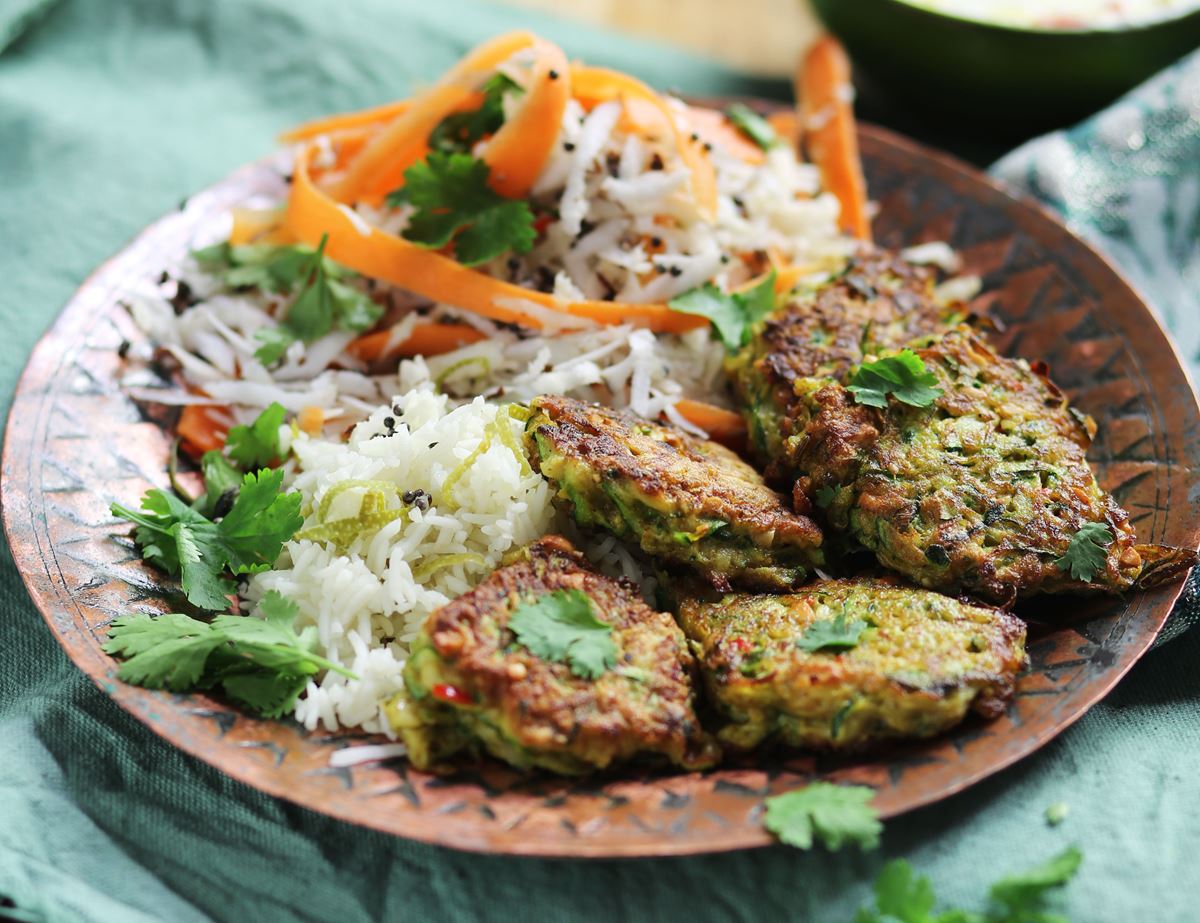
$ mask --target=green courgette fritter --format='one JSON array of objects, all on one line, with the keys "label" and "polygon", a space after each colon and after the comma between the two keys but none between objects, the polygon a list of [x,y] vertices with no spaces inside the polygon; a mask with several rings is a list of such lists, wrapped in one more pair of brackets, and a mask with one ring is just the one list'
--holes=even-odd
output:
[{"label": "green courgette fritter", "polygon": [[525,442],[531,461],[554,486],[557,501],[581,526],[603,528],[640,547],[664,567],[680,566],[701,576],[717,588],[789,589],[803,581],[814,568],[824,565],[821,531],[809,517],[792,512],[785,498],[766,486],[761,476],[730,449],[624,412],[560,396],[543,396],[532,401]]},{"label": "green courgette fritter", "polygon": [[1138,544],[1127,513],[1100,486],[1085,457],[1096,425],[1076,410],[1040,367],[1001,357],[969,330],[960,327],[916,351],[942,392],[928,407],[913,407],[891,399],[885,408],[862,406],[842,385],[809,380],[796,388],[796,400],[804,405],[805,429],[794,446],[795,493],[822,508],[830,531],[848,532],[884,565],[925,587],[952,594],[965,593],[1004,605],[1036,593],[1116,592],[1168,579],[1196,562],[1193,551]]},{"label": "green courgette fritter", "polygon": [[[654,758],[690,769],[713,765],[720,753],[702,730],[694,709],[693,675],[696,666],[683,635],[670,615],[649,608],[630,584],[597,574],[565,538],[550,535],[530,545],[475,588],[430,614],[413,644],[403,672],[407,694],[388,708],[389,717],[408,749],[408,757],[417,768],[433,767],[458,751],[486,752],[520,769],[541,768],[572,776],[638,757]],[[571,663],[541,656],[519,640],[511,620],[523,607],[558,595],[571,594],[590,602],[591,616],[608,628],[600,633],[613,656],[592,674],[581,675]],[[568,612],[565,621],[544,626],[566,644],[571,639]]]},{"label": "green courgette fritter", "polygon": [[748,426],[750,448],[771,481],[788,481],[792,472],[791,451],[806,422],[806,407],[797,397],[796,388],[813,381],[836,381],[844,383],[850,372],[867,357],[898,349],[918,337],[943,333],[966,317],[966,306],[937,296],[935,273],[928,267],[914,266],[889,251],[871,249],[851,258],[844,271],[823,285],[798,290],[757,329],[751,343],[729,362],[728,368]]},{"label": "green courgette fritter", "polygon": [[772,740],[790,746],[820,749],[861,750],[886,739],[929,737],[956,725],[972,710],[986,717],[999,716],[1012,694],[1015,678],[1024,663],[1025,626],[1019,619],[1002,611],[889,582],[862,578],[816,582],[786,596],[732,594],[716,599],[685,599],[678,617],[699,660],[706,688],[723,721],[717,737],[731,748],[746,750]]}]

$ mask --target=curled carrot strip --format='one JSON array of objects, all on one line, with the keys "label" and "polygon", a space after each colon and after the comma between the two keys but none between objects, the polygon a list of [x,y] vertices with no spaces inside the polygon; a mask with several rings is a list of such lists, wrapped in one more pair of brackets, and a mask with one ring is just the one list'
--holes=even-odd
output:
[{"label": "curled carrot strip", "polygon": [[537,40],[530,32],[516,31],[493,39],[480,45],[465,57],[430,89],[411,100],[411,105],[395,118],[371,140],[331,191],[338,201],[352,202],[365,197],[378,197],[401,185],[404,172],[426,154],[428,137],[445,116],[478,96],[478,89],[485,76],[517,52],[534,45]]},{"label": "curled carrot strip", "polygon": [[803,138],[812,161],[820,170],[825,187],[836,196],[841,206],[840,224],[844,231],[866,241],[871,239],[870,219],[867,210],[867,192],[859,153],[853,109],[849,59],[837,39],[826,36],[817,41],[801,62],[797,77],[799,103],[801,108]]},{"label": "curled carrot strip", "polygon": [[765,159],[764,150],[751,141],[729,121],[725,114],[717,110],[693,106],[688,108],[686,118],[703,140],[720,146],[730,154],[749,164],[756,165],[763,163]]},{"label": "curled carrot strip", "polygon": [[676,401],[675,408],[686,420],[707,432],[710,438],[723,444],[735,446],[742,444],[746,436],[747,431],[744,419],[736,412],[701,401],[686,399]]},{"label": "curled carrot strip", "polygon": [[346,113],[341,113],[303,123],[279,135],[279,142],[288,143],[309,140],[317,136],[359,128],[378,127],[407,112],[412,106],[411,100],[404,99],[372,108]]},{"label": "curled carrot strip", "polygon": [[208,451],[221,449],[224,445],[228,430],[228,408],[203,405],[187,405],[182,410],[177,429],[177,433],[184,443],[190,454],[198,457]]},{"label": "curled carrot strip", "polygon": [[656,109],[672,135],[675,147],[682,161],[689,171],[692,191],[702,214],[709,221],[715,220],[717,208],[717,188],[715,171],[699,137],[681,125],[682,119],[665,99],[636,78],[611,70],[572,64],[571,73],[573,93],[586,110],[609,100],[620,99],[629,107],[631,100],[649,104]]},{"label": "curled carrot strip", "polygon": [[675,312],[665,305],[587,301],[566,303],[546,293],[528,289],[487,276],[435,251],[428,250],[378,228],[368,227],[312,181],[309,164],[316,151],[310,144],[298,154],[284,225],[298,240],[315,247],[327,233],[326,255],[361,274],[394,284],[436,302],[450,304],[499,321],[516,323],[536,329],[544,325],[538,311],[550,310],[605,324],[629,323],[658,332],[682,332],[704,326],[708,322],[703,317]]},{"label": "curled carrot strip", "polygon": [[427,356],[436,356],[485,339],[485,335],[477,329],[464,324],[448,323],[417,323],[406,338],[392,344],[392,330],[382,330],[367,334],[351,342],[346,350],[356,358],[365,362],[420,355]]},{"label": "curled carrot strip", "polygon": [[567,60],[561,49],[538,38],[533,45],[534,63],[530,81],[519,109],[505,123],[488,143],[482,158],[490,167],[489,183],[496,193],[509,198],[524,198],[544,168],[553,150],[562,126],[563,113],[571,96],[570,77]]}]

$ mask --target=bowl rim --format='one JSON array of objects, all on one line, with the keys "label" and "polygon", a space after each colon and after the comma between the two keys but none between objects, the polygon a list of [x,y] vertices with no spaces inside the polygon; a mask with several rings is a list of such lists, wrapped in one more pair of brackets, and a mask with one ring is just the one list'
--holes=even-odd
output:
[{"label": "bowl rim", "polygon": [[920,4],[920,0],[881,0],[885,5],[904,8],[934,20],[939,20],[951,24],[993,31],[1011,35],[1080,39],[1145,34],[1168,25],[1192,18],[1200,19],[1200,0],[1190,0],[1190,5],[1174,12],[1167,12],[1154,18],[1135,21],[1124,25],[1067,27],[1032,27],[972,17],[967,15],[935,9]]}]

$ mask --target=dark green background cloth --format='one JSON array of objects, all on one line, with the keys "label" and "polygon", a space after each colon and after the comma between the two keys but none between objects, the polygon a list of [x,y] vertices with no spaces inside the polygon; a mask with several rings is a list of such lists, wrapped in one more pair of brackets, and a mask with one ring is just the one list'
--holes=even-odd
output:
[{"label": "dark green background cloth", "polygon": [[[250,790],[178,751],[118,709],[67,661],[31,603],[7,554],[0,560],[0,909],[0,914],[45,921],[398,920],[849,921],[885,859],[901,855],[932,876],[945,899],[976,907],[990,881],[1077,843],[1087,858],[1068,900],[1075,921],[1200,920],[1197,754],[1200,743],[1200,691],[1195,680],[1200,631],[1151,653],[1104,703],[1034,757],[962,795],[888,824],[881,852],[804,853],[779,848],[686,860],[578,862],[521,860],[458,854],[353,828]],[[270,150],[277,131],[307,116],[388,101],[433,78],[476,40],[519,24],[541,30],[576,56],[631,70],[658,85],[699,93],[757,89],[710,63],[663,49],[466,0],[293,2],[282,0],[63,0],[0,0],[0,36],[10,36],[21,17],[28,27],[0,55],[0,392],[7,402],[29,350],[82,278],[131,235],[187,195]],[[1047,805],[1068,802],[1069,819],[1053,829],[1042,818]]]}]

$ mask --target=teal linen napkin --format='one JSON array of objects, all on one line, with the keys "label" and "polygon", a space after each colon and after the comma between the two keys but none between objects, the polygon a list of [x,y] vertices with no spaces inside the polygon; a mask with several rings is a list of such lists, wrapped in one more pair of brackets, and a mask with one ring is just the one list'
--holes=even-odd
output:
[{"label": "teal linen napkin", "polygon": [[[1069,899],[1075,921],[1189,920],[1200,903],[1200,883],[1192,868],[1200,847],[1194,816],[1200,788],[1192,766],[1200,739],[1200,692],[1192,678],[1200,650],[1198,631],[1147,657],[1106,701],[1035,757],[957,797],[888,824],[881,852],[805,853],[782,848],[685,860],[577,862],[522,860],[452,853],[351,827],[248,789],[166,744],[111,703],[67,661],[29,600],[8,556],[0,554],[0,918],[111,923],[231,921],[503,920],[560,921],[851,921],[885,859],[903,855],[934,879],[945,901],[978,907],[989,882],[1079,842],[1087,858]],[[64,0],[0,55],[0,393],[7,400],[28,352],[80,280],[128,237],[190,193],[270,149],[275,132],[307,116],[386,101],[435,76],[478,39],[519,24],[543,31],[574,55],[629,69],[656,83],[694,93],[759,90],[707,61],[597,31],[464,0],[421,3],[410,0]],[[1065,799],[1071,816],[1056,829],[1042,822],[1044,808]]]},{"label": "teal linen napkin", "polygon": [[[1171,331],[1195,381],[1200,375],[1200,53],[1195,53],[1159,75],[1096,116],[1072,128],[1034,140],[1007,155],[991,168],[994,174],[1060,212],[1070,227],[1110,256],[1147,299]],[[1200,620],[1200,573],[1197,569],[1157,643],[1173,639]],[[1187,498],[1200,516],[1200,497]]]}]

